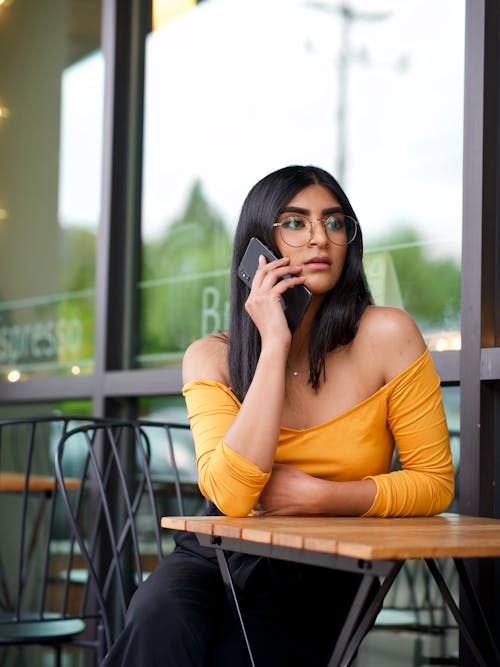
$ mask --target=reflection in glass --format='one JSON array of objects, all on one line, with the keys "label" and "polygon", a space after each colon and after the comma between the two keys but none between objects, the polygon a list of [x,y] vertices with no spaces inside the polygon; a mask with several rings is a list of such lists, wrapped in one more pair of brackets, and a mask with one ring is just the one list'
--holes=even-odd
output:
[{"label": "reflection in glass", "polygon": [[[189,341],[225,326],[226,292],[221,279],[229,270],[228,247],[244,197],[251,186],[265,174],[288,163],[317,164],[337,175],[351,200],[364,233],[367,274],[376,303],[404,307],[415,317],[432,349],[460,348],[459,273],[460,261],[464,3],[455,0],[419,1],[352,0],[347,3],[268,0],[212,0],[198,4],[188,3],[178,15],[166,18],[147,39],[142,225],[144,270],[141,284],[143,300],[141,365],[176,364]],[[195,186],[202,194],[208,216],[215,210],[220,221],[204,239],[206,257],[202,254],[199,231],[182,246],[182,260],[177,255],[173,230],[188,209]],[[195,223],[205,225],[200,211]]]},{"label": "reflection in glass", "polygon": [[179,364],[186,346],[195,339],[208,334],[227,329],[228,315],[228,270],[231,254],[231,240],[229,232],[220,215],[211,206],[204,194],[200,183],[196,181],[189,195],[185,210],[179,217],[166,226],[164,233],[144,244],[142,294],[142,354],[139,359],[143,366],[161,364]]},{"label": "reflection in glass", "polygon": [[32,376],[91,372],[93,367],[93,348],[95,240],[99,208],[103,65],[100,53],[101,1],[96,0],[83,3],[73,0],[49,5],[33,0],[5,4],[0,7],[0,360],[0,376],[11,382],[21,381]]}]

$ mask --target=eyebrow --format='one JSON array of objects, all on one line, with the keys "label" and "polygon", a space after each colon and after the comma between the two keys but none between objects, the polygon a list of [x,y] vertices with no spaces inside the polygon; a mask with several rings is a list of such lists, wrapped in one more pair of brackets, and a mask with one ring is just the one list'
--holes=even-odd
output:
[{"label": "eyebrow", "polygon": [[[296,213],[301,214],[306,216],[311,214],[311,210],[300,207],[292,206],[287,206],[282,209],[281,213]],[[327,208],[322,210],[322,216],[338,212],[344,212],[341,206],[337,206]]]}]

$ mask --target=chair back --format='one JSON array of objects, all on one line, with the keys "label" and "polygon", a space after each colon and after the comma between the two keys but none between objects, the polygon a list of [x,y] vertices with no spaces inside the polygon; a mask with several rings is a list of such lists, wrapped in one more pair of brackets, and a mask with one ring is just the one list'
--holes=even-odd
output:
[{"label": "chair back", "polygon": [[[175,434],[183,431],[189,432],[189,425],[158,422],[133,421],[81,425],[63,434],[57,447],[55,462],[59,490],[72,528],[71,552],[81,556],[89,576],[83,598],[82,613],[99,613],[99,630],[103,635],[106,652],[123,626],[126,611],[132,594],[165,552],[168,539],[165,531],[160,532],[160,516],[169,512],[161,506],[163,491],[174,504],[170,513],[184,514],[184,483],[176,459]],[[168,475],[154,475],[151,464],[158,451],[162,452],[169,469]],[[76,491],[71,489],[67,479],[75,476],[75,469],[69,466],[76,450],[78,451],[80,485]]]},{"label": "chair back", "polygon": [[[58,440],[68,431],[85,423],[95,422],[92,418],[76,416],[43,416],[0,420],[0,529],[2,536],[0,543],[0,647],[2,664],[11,652],[17,652],[17,664],[29,664],[30,660],[26,658],[27,645],[37,644],[52,648],[56,653],[56,664],[60,664],[62,646],[68,644],[90,646],[83,636],[87,624],[76,616],[75,589],[70,587],[71,579],[66,560],[67,552],[65,547],[70,531],[64,508],[59,497],[54,466],[54,455]],[[68,479],[68,486],[75,488],[80,482],[75,479]]]},{"label": "chair back", "polygon": [[51,587],[51,571],[54,541],[58,534],[67,534],[62,507],[57,504],[56,484],[53,459],[56,443],[65,432],[89,420],[83,417],[45,416],[44,417],[9,419],[0,420],[0,529],[4,537],[0,542],[0,621],[20,620],[27,615],[40,618],[57,614],[63,615],[68,611],[63,600],[61,605],[54,603]]}]

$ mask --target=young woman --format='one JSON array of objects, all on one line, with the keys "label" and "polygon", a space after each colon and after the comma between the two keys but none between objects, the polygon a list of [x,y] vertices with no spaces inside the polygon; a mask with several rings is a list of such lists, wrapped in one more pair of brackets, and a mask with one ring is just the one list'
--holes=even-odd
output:
[{"label": "young woman", "polygon": [[[253,187],[244,202],[234,240],[230,332],[199,339],[186,350],[183,366],[184,392],[196,448],[200,488],[218,512],[235,516],[274,514],[388,516],[430,515],[446,510],[454,494],[453,468],[439,382],[429,352],[414,321],[402,310],[372,306],[362,268],[362,235],[353,210],[343,190],[330,174],[314,166],[289,166],[267,175]],[[105,665],[231,666],[248,664],[239,629],[229,608],[213,550],[201,548],[192,535],[178,534],[176,551],[165,559],[133,598],[125,629],[106,660]],[[257,666],[326,666],[359,582],[358,575],[232,553],[229,559]],[[237,276],[237,269],[252,235],[264,242],[280,259],[269,262],[262,256],[250,290]],[[291,334],[280,297],[288,290],[304,283],[313,296],[300,324]],[[391,471],[395,443],[402,469]]]}]

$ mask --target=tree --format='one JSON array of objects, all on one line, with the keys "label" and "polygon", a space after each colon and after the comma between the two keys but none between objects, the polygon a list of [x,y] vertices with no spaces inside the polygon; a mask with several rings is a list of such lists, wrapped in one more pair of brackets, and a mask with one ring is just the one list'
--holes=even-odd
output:
[{"label": "tree", "polygon": [[201,184],[198,180],[193,186],[184,213],[170,224],[163,238],[144,245],[143,256],[142,331],[142,355],[155,354],[172,355],[172,362],[176,363],[188,344],[198,337],[223,329],[227,326],[228,279],[232,245],[230,236],[222,219],[205,198]]},{"label": "tree", "polygon": [[[404,307],[416,320],[420,326],[425,328],[458,326],[460,315],[460,262],[450,257],[436,257],[429,253],[431,246],[426,244],[415,229],[408,225],[402,225],[388,235],[378,239],[374,246],[388,249],[391,255],[398,281]],[[366,254],[370,256],[370,247]]]}]

